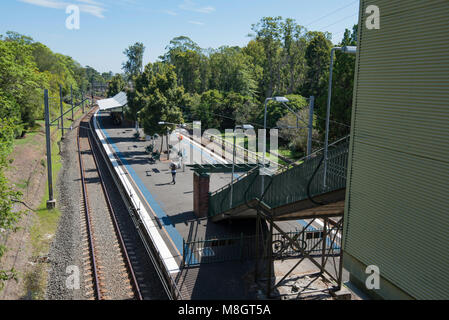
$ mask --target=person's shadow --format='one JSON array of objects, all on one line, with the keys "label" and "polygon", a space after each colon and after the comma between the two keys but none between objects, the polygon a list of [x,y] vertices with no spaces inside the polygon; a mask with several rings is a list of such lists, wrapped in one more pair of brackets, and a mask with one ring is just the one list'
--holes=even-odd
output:
[{"label": "person's shadow", "polygon": [[154,185],[159,187],[163,186],[172,185],[173,184],[171,181],[170,183],[158,184]]}]

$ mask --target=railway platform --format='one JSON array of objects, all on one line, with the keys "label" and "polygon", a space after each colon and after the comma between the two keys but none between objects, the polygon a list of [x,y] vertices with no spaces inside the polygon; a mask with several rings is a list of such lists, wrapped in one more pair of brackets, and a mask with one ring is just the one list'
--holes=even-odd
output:
[{"label": "railway platform", "polygon": [[[228,261],[218,264],[204,264],[188,267],[183,267],[182,262],[184,241],[195,241],[199,239],[222,238],[242,234],[250,236],[255,234],[255,225],[253,220],[246,221],[215,223],[211,222],[204,218],[197,218],[193,212],[193,172],[189,168],[177,170],[176,184],[172,184],[172,179],[170,167],[171,160],[164,160],[164,156],[155,163],[150,163],[148,154],[145,149],[149,145],[149,141],[142,141],[134,137],[135,129],[131,127],[120,126],[114,125],[109,114],[98,113],[96,117],[98,127],[104,135],[104,139],[119,160],[127,177],[136,191],[140,201],[152,222],[161,242],[155,245],[167,248],[164,258],[171,255],[172,259],[167,259],[167,265],[182,294],[183,299],[254,299],[257,292],[251,292],[246,280],[254,267],[254,263],[238,261]],[[216,190],[231,182],[231,174],[212,174],[210,184],[211,190]],[[218,157],[202,149],[198,144],[193,148],[201,148],[200,153],[205,163],[216,163],[221,161]]]},{"label": "railway platform", "polygon": [[[137,202],[137,208],[146,230],[152,233],[152,241],[157,248],[170,275],[170,282],[175,283],[181,299],[188,300],[259,299],[261,286],[266,280],[266,272],[271,269],[271,279],[283,278],[281,283],[295,281],[307,274],[320,271],[315,264],[303,259],[291,248],[281,249],[289,258],[274,259],[270,267],[264,263],[255,266],[255,250],[260,250],[262,240],[256,240],[257,229],[254,219],[225,220],[217,222],[204,218],[198,218],[194,213],[194,186],[193,171],[188,168],[177,170],[176,184],[172,183],[170,164],[179,159],[175,154],[170,161],[164,154],[157,162],[151,161],[146,149],[152,142],[135,137],[136,130],[132,126],[116,125],[108,113],[97,113],[95,117],[96,130],[111,159],[124,179],[126,187]],[[322,222],[318,219],[290,220],[276,222],[284,232],[294,234],[300,230],[307,230],[305,240],[310,248],[315,248],[312,254],[322,254],[321,249],[315,245],[322,235]],[[197,149],[193,161],[198,164],[211,164],[228,163],[223,158],[185,136],[175,148],[183,151]],[[210,191],[218,190],[232,182],[232,174],[212,173],[210,179]],[[221,256],[222,252],[232,248],[234,242],[238,244],[233,246],[241,251],[249,248],[246,259],[212,259],[209,254]],[[162,139],[160,137],[154,144],[154,150],[160,150]],[[326,265],[336,270],[339,259]],[[274,235],[274,239],[283,239],[282,234]],[[216,243],[212,247],[209,239],[217,239]],[[256,269],[258,276],[258,285],[254,282]],[[244,245],[238,239],[246,239],[248,245]],[[293,267],[297,262],[302,263],[299,268]],[[327,286],[323,283],[319,290],[324,290]],[[228,242],[224,245],[220,244],[224,238]],[[203,263],[203,261],[214,261],[220,263]],[[255,246],[254,242],[259,242],[259,246]],[[282,296],[282,289],[277,291]],[[339,245],[333,249],[339,250]],[[188,256],[189,263],[185,263]],[[316,284],[314,280],[309,281]]]}]

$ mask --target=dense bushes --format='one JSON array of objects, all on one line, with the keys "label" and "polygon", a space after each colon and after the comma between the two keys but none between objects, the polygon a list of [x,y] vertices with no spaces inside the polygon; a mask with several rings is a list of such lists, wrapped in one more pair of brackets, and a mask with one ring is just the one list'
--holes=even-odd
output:
[{"label": "dense bushes", "polygon": [[[4,175],[9,163],[7,159],[12,150],[14,139],[22,136],[31,128],[35,127],[36,120],[43,119],[44,114],[43,95],[43,90],[48,88],[51,96],[59,96],[59,85],[63,85],[63,95],[69,95],[71,85],[75,91],[82,89],[86,91],[89,84],[104,81],[97,71],[89,67],[84,68],[70,57],[55,53],[43,44],[35,42],[30,38],[14,32],[7,32],[6,36],[0,35],[0,235],[4,234],[9,230],[14,230],[16,223],[20,216],[20,212],[13,210],[13,203],[20,200],[21,195],[14,190]],[[13,270],[5,271],[0,269],[0,290],[4,281],[14,276]],[[6,247],[0,246],[0,259],[4,253]]]},{"label": "dense bushes", "polygon": [[51,96],[59,96],[59,85],[63,85],[63,96],[69,95],[71,86],[75,91],[82,90],[87,91],[90,84],[97,83],[105,83],[104,79],[97,71],[90,67],[83,67],[70,57],[53,52],[42,43],[35,42],[30,38],[14,32],[7,32],[6,36],[0,35],[0,117],[14,120],[16,134],[21,135],[35,125],[35,120],[43,118],[43,89],[48,89]]}]

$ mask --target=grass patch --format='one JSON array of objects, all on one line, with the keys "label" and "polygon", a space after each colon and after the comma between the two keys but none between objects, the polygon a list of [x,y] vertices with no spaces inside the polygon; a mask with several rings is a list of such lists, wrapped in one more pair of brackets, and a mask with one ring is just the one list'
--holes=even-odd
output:
[{"label": "grass patch", "polygon": [[15,145],[17,146],[29,144],[33,141],[34,137],[41,132],[42,132],[43,128],[42,126],[39,126],[40,129],[38,130],[28,131],[24,137],[15,139],[14,144]]},{"label": "grass patch", "polygon": [[[269,139],[267,139],[266,155],[266,159],[269,160],[276,162],[276,161],[281,165],[285,166],[289,164],[288,163],[282,159],[274,155],[269,153],[270,147]],[[283,150],[279,149],[279,153],[280,155],[292,160],[300,159],[301,155],[302,154],[294,154],[289,150]],[[244,148],[248,148],[248,137],[247,136],[243,137],[236,138],[236,145]],[[221,138],[226,141],[233,144],[234,143],[234,139],[232,136],[228,136],[227,137],[225,133],[221,133]],[[255,152],[257,155],[262,156],[264,152]],[[258,144],[257,140],[255,143],[257,148]],[[293,156],[291,155],[295,156],[297,157],[291,157]],[[281,151],[285,152],[284,153],[282,153]]]},{"label": "grass patch", "polygon": [[16,183],[16,186],[21,189],[24,190],[26,190],[28,188],[29,184],[29,182],[31,181],[22,179],[19,183]]},{"label": "grass patch", "polygon": [[[38,209],[35,213],[35,221],[30,231],[30,235],[32,250],[32,254],[34,266],[25,276],[25,285],[26,297],[33,300],[41,300],[45,299],[47,279],[47,263],[41,259],[47,256],[53,238],[56,232],[61,212],[57,209],[51,210],[47,210],[48,193],[47,191],[40,204]],[[61,133],[59,130],[52,144],[52,153],[53,181],[57,181],[58,174],[62,166],[61,158],[57,141],[61,139]],[[45,189],[48,190],[48,181]],[[55,187],[55,192],[57,195],[57,190]]]},{"label": "grass patch", "polygon": [[[41,133],[45,134],[45,120],[40,119],[35,121],[34,127],[29,129],[28,130],[23,138],[19,138],[15,139],[14,144],[16,146],[31,144],[34,138],[37,134]],[[81,105],[74,110],[74,115],[75,121],[79,119],[83,116],[82,111]],[[64,116],[64,128],[70,127],[73,122],[67,119],[72,117],[70,112]],[[57,110],[52,110],[51,115],[52,113],[51,122],[55,119],[60,116],[59,109]],[[64,112],[68,111],[72,107],[69,105],[64,103]],[[53,126],[52,133],[55,129]],[[85,110],[88,110],[87,106]],[[31,146],[35,146],[34,144]]]},{"label": "grass patch", "polygon": [[292,151],[288,149],[284,149],[280,148],[278,151],[279,154],[284,157],[290,159],[294,161],[297,160],[301,159],[304,156],[303,153],[296,151]]},{"label": "grass patch", "polygon": [[[48,266],[46,258],[48,255],[49,249],[57,230],[61,213],[58,209],[52,210],[47,210],[48,192],[48,180],[45,189],[45,194],[33,216],[33,224],[30,230],[30,244],[32,257],[30,257],[32,268],[23,275],[24,283],[24,297],[28,299],[37,300],[41,300],[45,299],[47,283],[47,270]],[[45,149],[45,137],[41,143],[37,143],[36,136],[39,134],[45,134],[45,120],[37,120],[34,128],[30,129],[27,133],[24,138],[15,140],[14,145],[23,145]],[[54,185],[56,186],[56,181],[62,165],[58,141],[61,141],[61,131],[56,127],[51,127],[52,143],[52,170]],[[74,114],[76,120],[83,116],[82,109],[77,107]],[[28,182],[21,181],[16,185],[20,188],[24,189],[28,187]],[[46,169],[46,157],[40,160],[40,165]],[[73,122],[69,120],[65,120],[64,127],[69,127]],[[54,191],[57,198],[58,191],[56,187]],[[70,107],[64,104],[64,109],[66,110]],[[87,106],[85,110],[90,110]],[[65,117],[69,116],[68,113]]]}]

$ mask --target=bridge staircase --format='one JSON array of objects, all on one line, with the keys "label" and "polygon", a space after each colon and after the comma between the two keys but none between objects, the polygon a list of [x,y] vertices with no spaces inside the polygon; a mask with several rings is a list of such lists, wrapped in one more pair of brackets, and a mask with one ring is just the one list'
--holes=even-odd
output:
[{"label": "bridge staircase", "polygon": [[256,218],[258,209],[275,221],[337,217],[342,216],[344,211],[347,166],[348,162],[349,136],[329,145],[326,178],[323,150],[320,150],[296,163],[272,175],[260,175],[260,169],[253,169],[232,183],[210,194],[209,201],[209,218],[213,221],[219,221],[229,219]]}]

